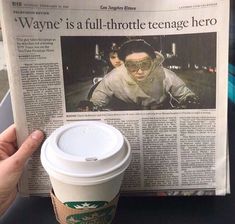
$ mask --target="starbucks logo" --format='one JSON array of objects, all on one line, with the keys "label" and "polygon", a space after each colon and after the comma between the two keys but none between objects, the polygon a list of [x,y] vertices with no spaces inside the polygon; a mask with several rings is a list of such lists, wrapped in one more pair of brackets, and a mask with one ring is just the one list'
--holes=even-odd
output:
[{"label": "starbucks logo", "polygon": [[69,224],[110,224],[115,214],[115,206],[112,206],[101,209],[97,211],[93,211],[77,214],[69,215],[66,219],[66,223]]}]

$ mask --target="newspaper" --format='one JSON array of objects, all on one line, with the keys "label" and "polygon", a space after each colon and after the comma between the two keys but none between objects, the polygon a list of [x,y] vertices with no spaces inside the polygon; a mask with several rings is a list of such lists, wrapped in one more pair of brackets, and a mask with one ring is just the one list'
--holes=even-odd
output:
[{"label": "newspaper", "polygon": [[[12,100],[14,119],[17,126],[18,143],[20,145],[31,131],[38,128],[42,130],[48,135],[55,129],[64,124],[82,120],[98,120],[115,126],[129,139],[132,149],[132,162],[125,175],[122,189],[124,193],[139,195],[225,195],[229,190],[227,175],[229,170],[227,165],[228,157],[226,146],[227,142],[227,93],[229,4],[229,0],[195,0],[157,1],[151,0],[144,4],[141,0],[131,1],[67,1],[23,0],[17,1],[1,0],[1,18]],[[22,195],[47,195],[51,187],[49,179],[41,165],[39,149],[29,161],[19,184],[19,190]],[[138,60],[133,58],[136,54],[128,53],[123,49],[136,41],[147,45],[151,52],[142,60],[142,53],[137,51]],[[120,65],[111,67],[108,50],[110,45],[119,49],[118,56],[121,61]],[[138,74],[141,70],[144,75]]]}]

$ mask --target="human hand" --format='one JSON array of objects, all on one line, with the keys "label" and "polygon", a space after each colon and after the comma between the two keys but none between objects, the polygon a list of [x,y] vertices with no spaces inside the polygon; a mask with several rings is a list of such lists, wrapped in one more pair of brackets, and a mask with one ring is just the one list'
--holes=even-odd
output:
[{"label": "human hand", "polygon": [[0,134],[0,216],[5,212],[14,200],[16,196],[17,190],[17,184],[21,175],[23,171],[24,166],[27,160],[32,154],[39,146],[44,138],[43,132],[37,130],[30,134],[27,138],[19,148],[17,148],[16,139],[16,134],[15,125],[11,125],[10,127]]},{"label": "human hand", "polygon": [[189,97],[188,95],[184,101],[180,103],[179,108],[180,109],[199,109],[200,107],[200,100],[198,96],[194,95],[189,95]]}]

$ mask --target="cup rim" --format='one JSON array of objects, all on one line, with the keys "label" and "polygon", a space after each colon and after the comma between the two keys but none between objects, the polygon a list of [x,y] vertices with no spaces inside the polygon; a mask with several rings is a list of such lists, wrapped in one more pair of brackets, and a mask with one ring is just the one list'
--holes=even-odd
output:
[{"label": "cup rim", "polygon": [[[131,154],[131,150],[129,141],[127,140],[125,136],[123,136],[125,140],[125,144],[127,144],[126,150],[127,152],[125,156],[122,161],[121,161],[117,164],[113,166],[109,169],[101,172],[98,172],[94,174],[86,174],[70,173],[61,169],[57,167],[56,168],[49,163],[45,161],[47,157],[46,154],[46,150],[42,148],[41,159],[43,167],[45,168],[48,173],[50,173],[51,170],[60,174],[65,175],[69,177],[88,178],[98,177],[104,175],[106,175],[115,171],[122,167],[122,166],[126,167],[124,170],[126,169],[130,162],[130,161],[127,160],[130,159]],[[124,165],[128,162],[129,163],[125,166]],[[48,167],[50,167],[49,169],[48,171]]]}]

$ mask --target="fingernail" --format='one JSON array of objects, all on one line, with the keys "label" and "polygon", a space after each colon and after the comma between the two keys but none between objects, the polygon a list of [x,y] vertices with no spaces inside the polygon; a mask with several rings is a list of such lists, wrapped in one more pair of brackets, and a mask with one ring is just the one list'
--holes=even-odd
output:
[{"label": "fingernail", "polygon": [[31,134],[31,137],[36,140],[41,140],[42,139],[44,135],[42,131],[37,130],[35,131]]}]

